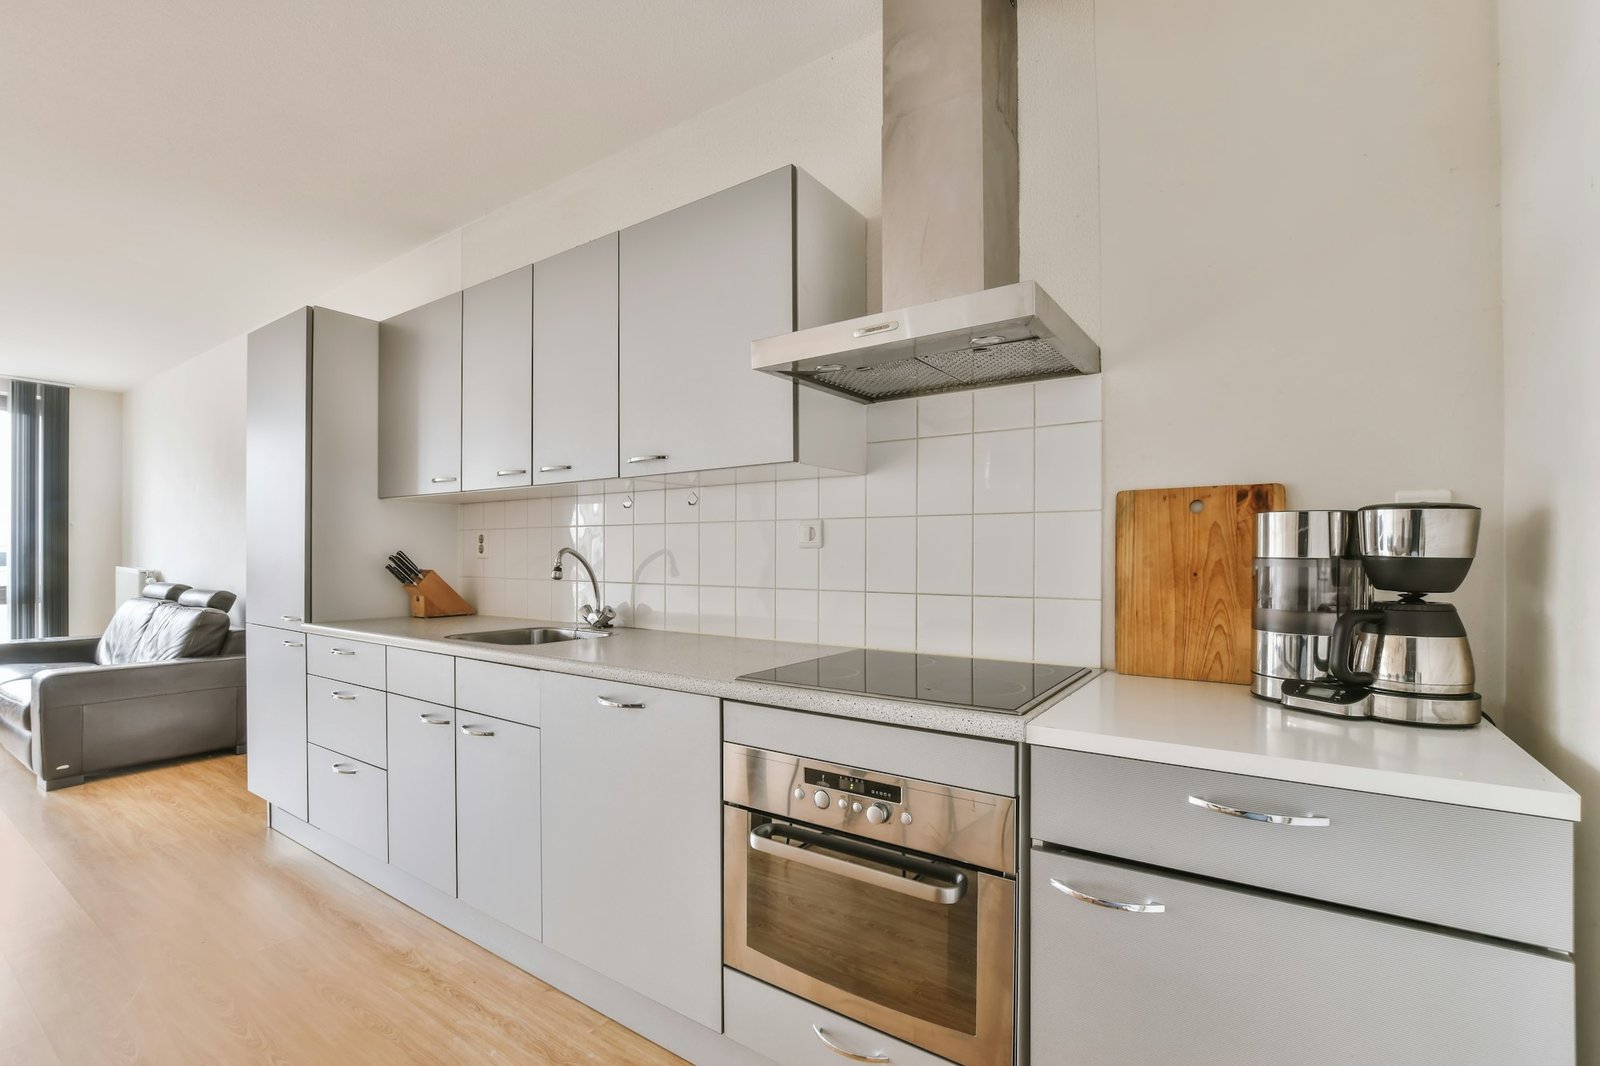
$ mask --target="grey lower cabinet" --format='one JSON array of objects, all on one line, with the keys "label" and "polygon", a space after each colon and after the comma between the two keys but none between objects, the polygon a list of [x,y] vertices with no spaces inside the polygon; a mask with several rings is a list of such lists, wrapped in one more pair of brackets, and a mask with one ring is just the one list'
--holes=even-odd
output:
[{"label": "grey lower cabinet", "polygon": [[719,704],[714,698],[545,672],[541,676],[544,811],[544,941],[549,947],[713,1030],[722,1030],[721,913],[721,793]]},{"label": "grey lower cabinet", "polygon": [[307,744],[305,751],[308,781],[308,822],[381,860],[387,861],[387,790],[384,770],[315,744]]},{"label": "grey lower cabinet", "polygon": [[455,712],[450,708],[391,693],[386,696],[388,760],[387,764],[389,863],[451,896],[457,895],[456,817]]},{"label": "grey lower cabinet", "polygon": [[252,624],[247,626],[247,789],[302,821],[307,818],[307,698],[305,637],[301,632]]},{"label": "grey lower cabinet", "polygon": [[1034,849],[1031,878],[1031,1051],[1034,1064],[1182,1064],[1186,1066],[1293,1063],[1300,1066],[1492,1066],[1572,1063],[1574,1055],[1574,964],[1561,956],[1371,915],[1068,853]]},{"label": "grey lower cabinet", "polygon": [[383,321],[379,328],[378,496],[388,498],[455,492],[461,490],[462,368],[462,294],[458,292]]},{"label": "grey lower cabinet", "polygon": [[467,491],[531,485],[533,267],[526,266],[468,288],[462,293],[461,378],[461,487]]},{"label": "grey lower cabinet", "polygon": [[541,937],[541,733],[537,728],[463,710],[456,713],[455,744],[456,817],[455,824],[458,899],[489,916],[536,939]]}]

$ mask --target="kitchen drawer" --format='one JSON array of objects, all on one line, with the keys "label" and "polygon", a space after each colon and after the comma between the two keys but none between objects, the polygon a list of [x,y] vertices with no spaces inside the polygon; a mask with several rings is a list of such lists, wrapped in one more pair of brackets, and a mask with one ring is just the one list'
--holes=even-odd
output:
[{"label": "kitchen drawer", "polygon": [[386,766],[386,694],[380,691],[320,677],[307,677],[307,738],[311,742],[378,767]]},{"label": "kitchen drawer", "polygon": [[[1061,1063],[1214,1066],[1291,1063],[1295,1066],[1448,1066],[1571,1065],[1574,1055],[1574,967],[1570,958],[1419,925],[1078,855],[1034,850],[1030,885],[1031,1061],[1038,1066]],[[1119,910],[1106,903],[1143,906],[1143,911]]]},{"label": "kitchen drawer", "polygon": [[[725,1036],[785,1066],[835,1066],[844,1058],[864,1056],[855,1060],[888,1063],[898,1066],[946,1066],[948,1061],[731,969],[724,969]],[[832,1050],[824,1042],[824,1036],[841,1050]],[[1035,1059],[1036,1063],[1067,1061],[1062,1059],[1044,1060]]]},{"label": "kitchen drawer", "polygon": [[385,771],[314,744],[307,744],[309,819],[311,824],[382,860],[387,862],[387,787]]},{"label": "kitchen drawer", "polygon": [[[1051,843],[1565,951],[1573,946],[1573,825],[1563,821],[1064,750],[1032,747],[1032,838]],[[1325,819],[1327,824],[1279,824],[1221,813],[1195,804],[1191,798],[1258,814]]]},{"label": "kitchen drawer", "polygon": [[456,707],[536,727],[540,726],[540,673],[535,670],[459,658],[456,662]]},{"label": "kitchen drawer", "polygon": [[307,669],[309,673],[375,689],[383,689],[385,685],[385,654],[387,650],[384,645],[323,636],[312,635],[307,637]]},{"label": "kitchen drawer", "polygon": [[387,691],[447,707],[455,706],[455,661],[452,656],[390,647],[387,651]]}]

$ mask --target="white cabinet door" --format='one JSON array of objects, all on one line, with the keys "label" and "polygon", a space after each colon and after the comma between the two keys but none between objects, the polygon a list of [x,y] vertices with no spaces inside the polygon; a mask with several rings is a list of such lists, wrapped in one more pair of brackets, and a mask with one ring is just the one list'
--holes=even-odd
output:
[{"label": "white cabinet door", "polygon": [[541,833],[540,822],[541,730],[466,711],[456,712],[456,817],[458,894],[461,901],[507,925],[537,939],[541,934]]},{"label": "white cabinet door", "polygon": [[303,308],[250,334],[247,343],[246,487],[246,557],[247,609],[251,621],[273,626],[299,626],[307,612],[307,462],[309,343],[309,310]]},{"label": "white cabinet door", "polygon": [[308,820],[312,824],[381,860],[387,861],[387,793],[384,770],[314,744],[307,744],[305,757],[308,768]]},{"label": "white cabinet door", "polygon": [[[1573,965],[1570,959],[1437,929],[1133,867],[1035,849],[1031,874],[1032,1058],[1033,1063],[1182,1063],[1194,1066],[1235,1066],[1242,1063],[1294,1063],[1303,1066],[1501,1066],[1508,1063],[1572,1063],[1574,1055]],[[1107,902],[1146,908],[1123,911]]]},{"label": "white cabinet door", "polygon": [[533,267],[527,266],[468,288],[462,293],[461,384],[461,487],[468,491],[531,485],[533,305]]},{"label": "white cabinet door", "polygon": [[537,485],[617,477],[617,397],[618,235],[613,233],[533,265],[533,460]]},{"label": "white cabinet door", "polygon": [[247,671],[247,786],[251,792],[299,819],[307,819],[306,745],[307,741],[307,694],[305,664],[305,637],[299,631],[247,625],[246,649]]},{"label": "white cabinet door", "polygon": [[455,753],[453,710],[395,694],[387,695],[389,863],[453,896],[456,892]]},{"label": "white cabinet door", "polygon": [[721,777],[719,705],[717,699],[544,672],[541,676],[545,799],[544,844],[546,943],[557,951],[712,1029],[721,1030]]},{"label": "white cabinet door", "polygon": [[751,341],[795,329],[794,238],[794,167],[786,167],[628,228],[621,233],[619,253],[620,457],[622,477],[632,477],[733,466],[795,461],[795,383],[751,370]]},{"label": "white cabinet door", "polygon": [[379,340],[379,496],[386,498],[453,492],[460,490],[461,448],[462,293],[456,293],[381,322]]}]

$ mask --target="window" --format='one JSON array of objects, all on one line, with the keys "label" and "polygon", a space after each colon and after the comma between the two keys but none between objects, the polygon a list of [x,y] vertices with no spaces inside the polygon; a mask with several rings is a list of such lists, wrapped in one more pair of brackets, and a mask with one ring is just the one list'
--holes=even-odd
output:
[{"label": "window", "polygon": [[12,380],[6,390],[4,443],[10,452],[5,466],[9,482],[6,504],[4,576],[8,639],[66,635],[68,592],[67,568],[68,534],[67,520],[68,480],[67,467],[69,388]]}]

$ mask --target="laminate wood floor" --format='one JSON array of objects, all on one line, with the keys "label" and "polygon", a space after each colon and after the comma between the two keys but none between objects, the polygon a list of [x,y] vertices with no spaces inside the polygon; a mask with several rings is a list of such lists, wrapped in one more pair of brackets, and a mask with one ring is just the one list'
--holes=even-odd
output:
[{"label": "laminate wood floor", "polygon": [[0,1065],[125,1063],[190,1064],[680,1063],[678,1058],[267,829],[264,804],[246,791],[244,756],[208,758],[107,778],[44,796],[20,764],[0,755]]}]

